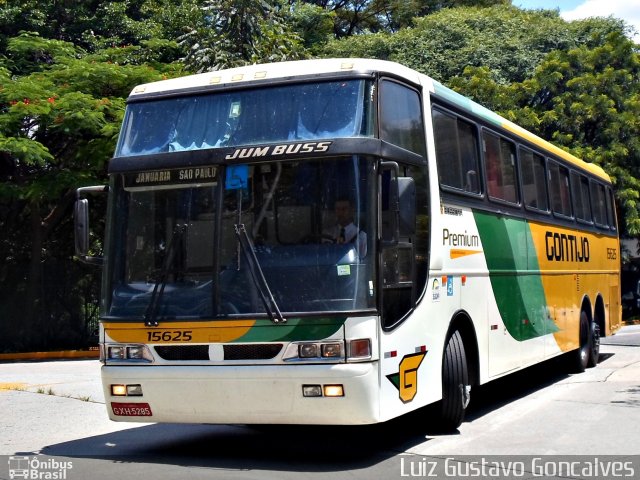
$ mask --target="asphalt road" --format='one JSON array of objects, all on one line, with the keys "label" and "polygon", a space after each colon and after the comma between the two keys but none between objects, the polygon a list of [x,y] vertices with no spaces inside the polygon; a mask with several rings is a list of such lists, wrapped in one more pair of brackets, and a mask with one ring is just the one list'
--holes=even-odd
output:
[{"label": "asphalt road", "polygon": [[[466,476],[446,463],[448,458],[470,455],[497,459],[491,455],[557,455],[549,458],[599,458],[618,463],[623,474],[633,472],[633,477],[640,477],[640,326],[630,326],[602,342],[600,365],[582,374],[568,375],[559,361],[550,361],[475,389],[469,413],[456,435],[444,435],[429,429],[428,412],[422,412],[381,425],[362,427],[267,427],[114,423],[107,419],[99,377],[100,364],[96,361],[25,362],[0,364],[0,480],[27,462],[43,478],[86,479],[140,478],[167,479],[298,479],[312,478],[359,479]],[[529,457],[507,457],[524,461],[526,475],[513,478],[539,478]],[[564,475],[554,470],[545,478],[588,478],[583,473]]]}]

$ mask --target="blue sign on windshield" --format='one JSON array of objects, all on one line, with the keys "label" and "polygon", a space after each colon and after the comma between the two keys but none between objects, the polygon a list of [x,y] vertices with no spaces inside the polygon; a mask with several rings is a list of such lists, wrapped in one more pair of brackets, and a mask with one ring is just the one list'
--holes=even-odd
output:
[{"label": "blue sign on windshield", "polygon": [[248,165],[244,164],[245,165],[237,165],[227,166],[226,172],[225,187],[228,190],[246,189],[248,186]]}]

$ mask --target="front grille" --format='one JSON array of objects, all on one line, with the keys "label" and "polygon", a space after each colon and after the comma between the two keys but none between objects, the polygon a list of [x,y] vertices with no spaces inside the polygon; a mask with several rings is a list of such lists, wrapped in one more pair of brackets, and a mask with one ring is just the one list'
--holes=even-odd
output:
[{"label": "front grille", "polygon": [[[275,358],[283,348],[283,344],[223,344],[224,360],[267,360]],[[172,361],[203,360],[210,361],[209,345],[171,345],[169,346],[158,346],[154,347],[156,352],[162,359]]]},{"label": "front grille", "polygon": [[224,346],[224,360],[265,360],[275,358],[281,350],[283,345],[281,344],[228,344]]},{"label": "front grille", "polygon": [[155,349],[156,353],[164,360],[209,360],[209,349],[208,345],[181,345],[177,346],[156,346]]}]

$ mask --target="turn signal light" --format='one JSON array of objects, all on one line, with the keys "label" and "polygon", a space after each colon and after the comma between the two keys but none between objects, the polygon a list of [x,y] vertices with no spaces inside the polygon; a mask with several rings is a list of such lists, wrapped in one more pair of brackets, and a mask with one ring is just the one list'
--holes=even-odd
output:
[{"label": "turn signal light", "polygon": [[349,352],[348,357],[351,358],[363,359],[372,357],[371,346],[371,340],[367,338],[363,339],[358,339],[352,340],[348,343],[349,347]]}]

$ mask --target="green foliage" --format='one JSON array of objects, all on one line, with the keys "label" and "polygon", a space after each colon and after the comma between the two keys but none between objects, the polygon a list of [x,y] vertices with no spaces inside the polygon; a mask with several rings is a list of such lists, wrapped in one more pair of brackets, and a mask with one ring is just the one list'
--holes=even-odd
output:
[{"label": "green foliage", "polygon": [[531,78],[507,85],[496,83],[486,68],[468,68],[463,75],[450,81],[453,87],[528,129],[585,160],[602,166],[614,180],[616,195],[625,217],[621,229],[629,235],[640,235],[640,205],[638,201],[640,154],[640,59],[636,46],[619,31],[608,34],[598,46],[583,45],[572,49],[555,51],[549,54],[539,66]]},{"label": "green foliage", "polygon": [[365,33],[388,32],[395,32],[403,28],[411,26],[415,18],[423,17],[444,9],[473,6],[486,7],[496,5],[510,5],[512,0],[311,0],[303,2],[315,5],[333,14],[333,31],[336,38],[343,38]]},{"label": "green foliage", "polygon": [[251,63],[269,62],[303,58],[306,54],[300,37],[286,23],[286,18],[279,8],[279,4],[261,0],[205,0],[201,6],[202,16],[198,24],[190,27],[188,32],[181,36],[179,43],[187,52],[183,60],[188,70],[199,72],[230,68]]},{"label": "green foliage", "polygon": [[608,32],[621,30],[621,22],[613,19],[591,20],[569,24],[560,18],[556,11],[527,11],[508,6],[499,5],[488,8],[457,8],[443,9],[431,15],[414,19],[414,27],[403,29],[394,34],[382,33],[373,36],[365,35],[332,41],[324,51],[323,56],[379,58],[396,61],[445,82],[449,79],[462,74],[466,67],[486,67],[496,81],[503,83],[523,80],[531,76],[545,55],[555,50],[566,50],[591,40],[596,45]]},{"label": "green foliage", "polygon": [[[69,283],[82,280],[96,288],[97,275],[78,272],[69,264],[72,258],[71,211],[73,192],[78,186],[106,182],[106,163],[113,153],[124,110],[124,100],[136,84],[162,79],[161,73],[146,65],[123,65],[101,61],[98,55],[87,55],[70,43],[25,33],[7,40],[5,68],[0,68],[0,218],[3,229],[0,246],[0,281],[10,283],[16,287],[5,294],[0,292],[0,317],[21,320],[16,324],[0,323],[0,337],[14,342],[39,324],[44,333],[54,311],[62,318],[79,318],[84,300],[68,298],[66,287],[87,299],[92,293],[61,281],[65,277],[61,272],[76,271],[76,276],[68,278]],[[56,265],[56,279],[46,277],[47,265]],[[67,338],[81,339],[78,332],[68,333]],[[21,311],[13,309],[14,303],[27,306]],[[45,334],[23,338],[43,339]]]},{"label": "green foliage", "polygon": [[322,49],[331,39],[333,35],[333,29],[335,18],[335,13],[314,4],[298,1],[291,10],[290,14],[292,29],[300,35],[304,47],[314,53],[320,53]]}]

